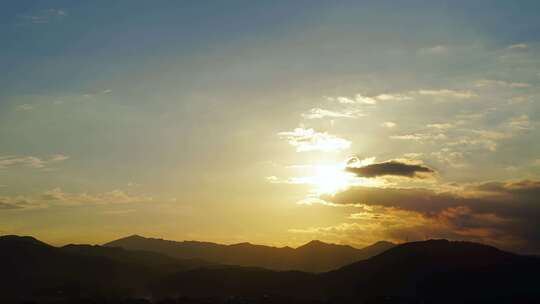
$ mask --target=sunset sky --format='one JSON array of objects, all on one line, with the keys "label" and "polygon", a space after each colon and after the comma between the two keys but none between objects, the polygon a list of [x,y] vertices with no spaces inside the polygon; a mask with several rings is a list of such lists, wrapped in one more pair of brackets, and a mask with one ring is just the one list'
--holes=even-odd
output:
[{"label": "sunset sky", "polygon": [[2,1],[0,9],[0,234],[31,235],[57,245],[69,243],[101,243],[132,234],[179,240],[201,240],[227,243],[248,242],[279,246],[296,246],[313,239],[361,247],[380,240],[398,242],[436,238],[477,241],[524,253],[540,253],[540,22],[538,1],[194,1],[71,1],[27,1]]}]

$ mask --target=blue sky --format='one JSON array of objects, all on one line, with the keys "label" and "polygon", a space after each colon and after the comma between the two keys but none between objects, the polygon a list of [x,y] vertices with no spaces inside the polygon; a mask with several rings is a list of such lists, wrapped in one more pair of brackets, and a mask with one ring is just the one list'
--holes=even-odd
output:
[{"label": "blue sky", "polygon": [[[531,217],[540,211],[530,199],[539,192],[540,154],[539,134],[540,30],[537,1],[84,1],[4,1],[0,13],[0,178],[0,233],[33,234],[57,244],[75,241],[102,242],[131,233],[180,239],[192,238],[226,242],[248,241],[279,245],[295,245],[314,238],[360,246],[382,239],[397,241],[431,236],[480,241],[515,250],[536,252],[539,248]],[[351,175],[346,167],[385,164],[392,161],[429,167],[434,173],[420,178],[390,174],[369,177]],[[434,198],[421,207],[390,196],[393,190],[414,191],[430,191]],[[383,191],[380,197],[353,196],[373,190]],[[452,197],[452,204],[438,201],[441,193]],[[499,206],[516,201],[513,212]]]}]

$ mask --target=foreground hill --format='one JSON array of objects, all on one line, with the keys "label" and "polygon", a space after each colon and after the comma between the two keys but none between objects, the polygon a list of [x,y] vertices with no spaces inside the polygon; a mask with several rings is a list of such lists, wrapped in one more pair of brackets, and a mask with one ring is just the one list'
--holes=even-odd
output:
[{"label": "foreground hill", "polygon": [[208,263],[194,260],[178,260],[161,254],[149,252],[127,251],[123,249],[84,245],[70,245],[60,248],[54,247],[30,237],[10,236],[0,236],[0,260],[1,264],[0,279],[0,304],[6,299],[43,298],[83,297],[133,295],[148,295],[147,285],[151,282],[165,275],[208,265]]},{"label": "foreground hill", "polygon": [[318,241],[312,241],[297,248],[284,247],[280,248],[244,243],[229,245],[225,245],[207,242],[189,241],[180,242],[151,238],[146,238],[136,235],[124,238],[103,245],[110,247],[119,247],[131,250],[142,250],[163,253],[175,258],[188,259],[197,258],[215,263],[251,267],[258,267],[275,270],[295,270],[309,272],[323,272],[339,268],[345,265],[374,256],[395,246],[394,244],[387,242],[379,242],[362,249],[357,249],[350,246],[329,244]]},{"label": "foreground hill", "polygon": [[536,274],[540,272],[540,258],[523,256],[502,251],[493,247],[471,242],[455,242],[444,240],[431,240],[427,241],[405,243],[365,261],[361,261],[322,275],[329,295],[351,298],[370,298],[387,295],[409,298],[417,298],[437,303],[447,302],[459,303],[465,299],[473,302],[477,301],[517,303],[519,299],[535,298],[540,301],[540,292],[535,283]]}]

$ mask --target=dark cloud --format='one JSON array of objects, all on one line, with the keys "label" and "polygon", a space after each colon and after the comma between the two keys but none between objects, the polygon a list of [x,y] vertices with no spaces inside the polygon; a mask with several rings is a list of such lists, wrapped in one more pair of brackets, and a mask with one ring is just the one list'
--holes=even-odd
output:
[{"label": "dark cloud", "polygon": [[[540,181],[528,180],[513,182],[489,182],[465,186],[459,190],[438,192],[434,190],[417,188],[388,188],[354,187],[339,193],[321,197],[325,200],[337,204],[363,204],[375,206],[381,206],[416,212],[437,223],[438,227],[423,227],[421,231],[437,231],[437,236],[444,237],[451,235],[458,236],[472,240],[495,244],[517,251],[540,253],[540,232],[536,224],[540,215]],[[402,235],[414,235],[414,231],[393,232]],[[505,240],[506,244],[501,244],[501,240]]]},{"label": "dark cloud", "polygon": [[418,177],[422,177],[426,174],[432,174],[436,172],[434,170],[426,166],[419,164],[411,164],[395,160],[372,164],[360,167],[348,166],[346,169],[346,171],[353,173],[360,177],[369,177],[367,178],[382,176],[402,176],[412,178]]},{"label": "dark cloud", "polygon": [[0,201],[0,210],[9,210],[16,209],[20,209],[23,208],[17,205],[7,203]]}]

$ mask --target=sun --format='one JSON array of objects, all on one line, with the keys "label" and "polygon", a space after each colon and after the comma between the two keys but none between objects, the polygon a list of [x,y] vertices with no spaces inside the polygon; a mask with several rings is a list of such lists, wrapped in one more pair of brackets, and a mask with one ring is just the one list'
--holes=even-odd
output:
[{"label": "sun", "polygon": [[341,164],[333,165],[317,165],[314,174],[311,178],[311,183],[316,187],[315,191],[319,194],[333,194],[348,187],[353,184],[355,179],[354,175],[350,173],[345,171],[345,167]]}]

